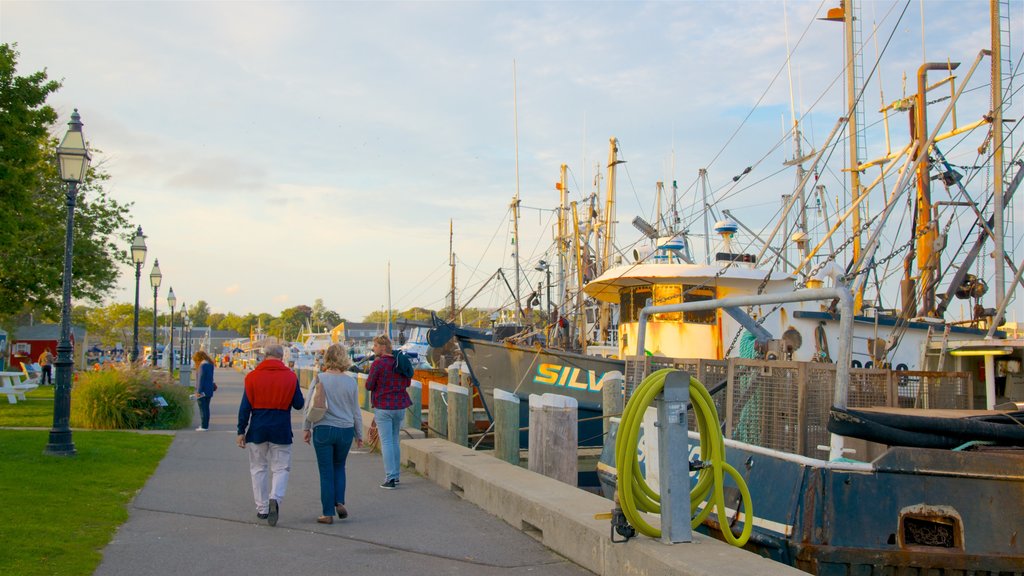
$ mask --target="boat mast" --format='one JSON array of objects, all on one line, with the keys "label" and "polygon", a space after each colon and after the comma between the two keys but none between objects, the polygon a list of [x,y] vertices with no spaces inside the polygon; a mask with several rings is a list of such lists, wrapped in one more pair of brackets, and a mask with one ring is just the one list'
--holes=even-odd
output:
[{"label": "boat mast", "polygon": [[515,150],[515,162],[516,192],[511,206],[513,222],[513,255],[515,270],[515,325],[522,325],[522,319],[520,305],[521,300],[519,250],[518,225],[518,214],[520,199],[519,158],[518,133],[517,92],[516,67],[515,59],[513,60],[514,122]]},{"label": "boat mast", "polygon": [[707,172],[707,168],[699,168],[699,177],[701,185],[702,193],[704,228],[705,250],[705,264],[711,264],[710,249],[709,208],[707,198],[707,191],[708,185]]},{"label": "boat mast", "polygon": [[995,273],[995,291],[996,305],[1001,306],[1005,297],[1005,269],[1002,264],[1004,259],[1004,223],[1003,219],[1004,157],[1002,124],[1003,120],[1002,83],[1002,61],[999,0],[990,0],[991,40],[991,57],[992,139],[994,143],[993,156],[993,234]]},{"label": "boat mast", "polygon": [[[609,141],[610,145],[609,150],[608,176],[606,201],[603,244],[601,257],[602,267],[600,274],[607,270],[611,267],[611,255],[614,248],[614,228],[615,218],[614,214],[616,171],[616,165],[623,161],[617,159],[617,139],[613,136]],[[602,340],[607,340],[607,332],[610,322],[610,305],[606,302],[602,301],[600,305],[599,333]]]},{"label": "boat mast", "polygon": [[390,272],[390,259],[387,262],[387,275],[386,290],[387,300],[386,323],[386,333],[390,339],[391,336],[391,326],[392,322],[391,315],[391,295]]},{"label": "boat mast", "polygon": [[449,321],[455,322],[456,306],[455,266],[455,255],[453,249],[453,222],[450,218],[450,240],[449,244],[450,262],[451,273],[450,294],[450,306]]},{"label": "boat mast", "polygon": [[[807,214],[805,170],[803,163],[805,157],[802,151],[802,136],[799,125],[799,120],[796,113],[795,98],[792,76],[792,54],[789,49],[788,13],[784,18],[784,25],[787,48],[787,72],[789,83],[791,118],[794,149],[794,159],[785,165],[792,165],[796,167],[797,194],[799,194],[800,208],[797,226],[803,240],[797,240],[797,250],[800,255],[799,260],[805,260],[809,253],[809,246]],[[801,270],[793,270],[798,273]],[[812,152],[809,156],[814,156]]]},{"label": "boat mast", "polygon": [[566,278],[568,267],[568,224],[567,219],[568,201],[567,178],[567,164],[560,164],[560,180],[557,187],[560,194],[560,200],[558,216],[558,237],[557,241],[558,259],[558,291],[559,303],[557,307],[559,315],[564,315],[564,306],[567,299],[566,294]]}]

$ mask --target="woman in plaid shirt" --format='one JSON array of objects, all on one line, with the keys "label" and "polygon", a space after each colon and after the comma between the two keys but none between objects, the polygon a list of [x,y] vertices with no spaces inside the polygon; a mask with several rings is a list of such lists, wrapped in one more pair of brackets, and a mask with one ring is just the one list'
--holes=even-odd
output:
[{"label": "woman in plaid shirt", "polygon": [[379,335],[373,339],[373,351],[376,357],[371,366],[365,386],[371,393],[371,401],[381,442],[381,447],[385,470],[385,480],[379,487],[386,489],[395,489],[399,483],[400,465],[400,447],[398,438],[406,409],[412,404],[406,390],[412,380],[397,374],[394,369],[396,361],[392,353],[392,343],[388,335]]}]

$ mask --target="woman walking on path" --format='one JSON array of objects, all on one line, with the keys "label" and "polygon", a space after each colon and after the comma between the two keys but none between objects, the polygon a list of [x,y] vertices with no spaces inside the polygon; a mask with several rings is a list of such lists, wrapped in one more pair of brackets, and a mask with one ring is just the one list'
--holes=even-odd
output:
[{"label": "woman walking on path", "polygon": [[327,411],[321,420],[312,423],[306,418],[303,424],[304,440],[308,445],[311,440],[315,451],[319,473],[322,515],[318,517],[317,522],[331,525],[335,512],[340,520],[349,516],[345,504],[346,474],[345,465],[353,440],[358,448],[362,446],[362,421],[358,398],[358,384],[355,378],[345,372],[351,365],[351,360],[345,348],[338,344],[333,344],[327,348],[323,361],[322,372],[318,373],[309,390],[309,397],[313,399],[314,387],[320,387],[322,393],[326,394]]},{"label": "woman walking on path", "polygon": [[396,359],[392,354],[392,343],[388,335],[379,335],[373,339],[373,352],[377,356],[371,365],[365,388],[371,392],[371,403],[374,409],[375,419],[381,441],[381,448],[385,471],[385,480],[379,487],[386,489],[395,489],[400,480],[400,455],[399,434],[404,417],[405,409],[411,405],[411,401],[406,390],[409,386],[411,379],[395,372]]},{"label": "woman walking on path", "polygon": [[209,429],[210,411],[210,404],[216,388],[214,381],[214,364],[212,359],[204,350],[199,350],[193,356],[193,361],[196,366],[197,383],[196,388],[197,403],[199,407],[201,419],[201,425],[195,431],[206,431]]}]

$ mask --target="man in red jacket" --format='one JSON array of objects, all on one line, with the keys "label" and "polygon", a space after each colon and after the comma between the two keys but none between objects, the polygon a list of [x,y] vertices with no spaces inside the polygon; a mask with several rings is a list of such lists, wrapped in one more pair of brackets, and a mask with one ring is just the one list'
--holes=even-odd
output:
[{"label": "man in red jacket", "polygon": [[296,375],[282,362],[284,351],[280,344],[272,344],[264,347],[266,357],[245,379],[245,389],[238,412],[237,443],[240,448],[248,447],[253,493],[259,519],[266,519],[271,526],[276,525],[279,513],[279,505],[285,494],[290,470],[292,435],[290,409],[301,410],[305,403]]}]

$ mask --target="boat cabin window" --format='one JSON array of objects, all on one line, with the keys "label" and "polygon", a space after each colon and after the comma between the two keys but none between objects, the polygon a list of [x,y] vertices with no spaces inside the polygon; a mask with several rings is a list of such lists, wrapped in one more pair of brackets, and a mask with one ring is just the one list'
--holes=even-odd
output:
[{"label": "boat cabin window", "polygon": [[[638,322],[641,309],[648,305],[661,305],[708,300],[716,298],[714,288],[674,284],[657,284],[652,286],[642,286],[623,289],[620,293],[620,307],[621,323]],[[716,315],[714,310],[707,311],[682,313],[678,312],[663,313],[653,315],[652,320],[662,322],[683,322],[701,324],[716,324]]]}]

